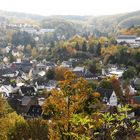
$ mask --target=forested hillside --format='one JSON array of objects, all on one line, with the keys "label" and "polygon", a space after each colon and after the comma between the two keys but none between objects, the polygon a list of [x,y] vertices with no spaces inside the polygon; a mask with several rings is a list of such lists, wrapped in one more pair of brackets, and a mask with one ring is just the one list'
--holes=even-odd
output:
[{"label": "forested hillside", "polygon": [[80,33],[84,31],[89,32],[87,31],[92,31],[97,32],[97,37],[100,33],[112,33],[117,34],[120,29],[124,28],[128,28],[132,26],[135,26],[140,25],[140,11],[138,11],[127,13],[119,14],[115,15],[99,16],[76,16],[72,15],[62,16],[46,16],[48,17],[37,15],[27,14],[23,13],[9,12],[0,11],[0,19],[4,21],[8,20],[8,22],[17,23],[22,23],[26,21],[27,23],[38,24],[43,27],[46,28],[54,28],[59,31],[60,31],[60,34],[66,30],[69,32],[70,32],[68,36],[72,35],[76,33]]}]

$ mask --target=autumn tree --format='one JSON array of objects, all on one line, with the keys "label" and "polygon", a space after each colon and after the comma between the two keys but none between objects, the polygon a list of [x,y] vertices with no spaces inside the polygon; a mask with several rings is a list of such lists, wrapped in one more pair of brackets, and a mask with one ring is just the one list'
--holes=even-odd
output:
[{"label": "autumn tree", "polygon": [[25,48],[25,53],[30,54],[31,54],[31,51],[32,47],[29,43]]},{"label": "autumn tree", "polygon": [[46,121],[41,118],[34,118],[36,119],[32,119],[25,121],[26,120],[22,121],[18,121],[14,123],[16,124],[10,128],[8,138],[11,140],[23,140],[21,139],[30,140],[28,139],[35,140],[48,140],[48,125]]},{"label": "autumn tree", "polygon": [[64,135],[64,133],[68,133],[72,130],[71,126],[70,121],[69,123],[72,114],[83,113],[85,112],[84,106],[85,108],[87,101],[89,97],[92,93],[93,92],[91,87],[89,87],[88,83],[85,79],[81,78],[77,78],[76,75],[69,71],[67,71],[64,76],[65,80],[60,82],[60,90],[52,90],[51,95],[51,96],[47,98],[43,106],[43,113],[47,115],[51,116],[51,120],[49,124],[49,130],[51,139],[63,139],[67,138],[67,140],[71,139],[70,138],[69,136]]},{"label": "autumn tree", "polygon": [[3,117],[5,117],[7,114],[12,112],[13,110],[12,109],[6,100],[6,99],[3,98],[1,94],[0,96],[0,118]]},{"label": "autumn tree", "polygon": [[76,52],[75,48],[73,48],[71,44],[68,44],[66,47],[67,51],[69,55],[73,56]]},{"label": "autumn tree", "polygon": [[109,81],[110,81],[114,91],[115,91],[116,94],[120,103],[123,104],[127,103],[126,102],[126,99],[123,94],[123,89],[122,89],[120,80],[118,79],[114,76],[112,76]]},{"label": "autumn tree", "polygon": [[1,123],[0,128],[0,140],[7,140],[8,138],[8,136],[12,130],[13,127],[15,126],[16,122],[24,122],[25,121],[24,118],[18,115],[16,114],[18,113],[12,112],[10,113],[9,113],[5,116],[1,118],[0,119],[0,125]]},{"label": "autumn tree", "polygon": [[102,36],[102,37],[99,38],[99,41],[103,46],[105,43],[106,42],[109,40],[107,38]]},{"label": "autumn tree", "polygon": [[31,54],[33,58],[36,58],[38,55],[37,49],[35,48],[34,47],[31,51]]},{"label": "autumn tree", "polygon": [[64,74],[68,69],[64,67],[60,66],[60,67],[55,68],[55,79],[59,81],[62,80],[64,80]]}]

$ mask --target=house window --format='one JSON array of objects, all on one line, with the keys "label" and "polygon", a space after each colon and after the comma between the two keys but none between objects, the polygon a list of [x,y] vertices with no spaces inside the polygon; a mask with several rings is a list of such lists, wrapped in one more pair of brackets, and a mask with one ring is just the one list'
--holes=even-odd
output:
[{"label": "house window", "polygon": [[103,102],[107,102],[107,97],[104,97],[103,100]]}]

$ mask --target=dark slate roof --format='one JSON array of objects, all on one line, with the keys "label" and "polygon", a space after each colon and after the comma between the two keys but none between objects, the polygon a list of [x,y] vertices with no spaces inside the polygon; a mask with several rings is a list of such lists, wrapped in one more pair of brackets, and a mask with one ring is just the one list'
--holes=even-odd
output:
[{"label": "dark slate roof", "polygon": [[54,67],[56,65],[52,62],[48,62],[47,61],[46,66]]},{"label": "dark slate roof", "polygon": [[140,104],[140,96],[133,96],[132,98],[134,102],[134,103],[139,104]]},{"label": "dark slate roof", "polygon": [[27,113],[27,115],[34,117],[36,117],[41,116],[42,112],[42,109],[40,105],[32,105]]},{"label": "dark slate roof", "polygon": [[78,71],[74,71],[74,72],[78,77],[91,78],[95,76],[91,73],[89,72],[84,73],[86,72]]},{"label": "dark slate roof", "polygon": [[30,86],[31,87],[21,86],[21,92],[24,94],[30,94],[35,93],[35,88]]},{"label": "dark slate roof", "polygon": [[2,75],[1,79],[2,77],[2,82],[0,82],[4,85],[10,85],[11,83],[10,81],[10,77],[3,77]]},{"label": "dark slate roof", "polygon": [[139,85],[140,87],[140,78],[136,78],[134,81],[134,85]]},{"label": "dark slate roof", "polygon": [[116,38],[119,39],[136,39],[136,36],[134,35],[120,35]]},{"label": "dark slate roof", "polygon": [[140,78],[137,78],[132,81],[132,85],[136,90],[140,89]]},{"label": "dark slate roof", "polygon": [[11,69],[16,70],[22,70],[24,72],[28,72],[32,66],[32,64],[28,62],[23,62],[21,63],[12,63],[11,68]]},{"label": "dark slate roof", "polygon": [[30,108],[30,107],[35,105],[35,107],[38,103],[37,98],[33,97],[30,98],[29,96],[30,100],[31,99],[28,103],[27,105],[22,105],[22,101],[24,97],[25,100],[25,96],[17,96],[19,97],[10,98],[9,97],[8,102],[11,106],[18,114],[27,113],[29,112]]},{"label": "dark slate roof", "polygon": [[0,76],[4,75],[5,74],[10,74],[14,72],[14,71],[11,70],[13,69],[6,67],[2,68],[0,68]]},{"label": "dark slate roof", "polygon": [[101,88],[97,88],[97,90],[96,91],[100,93],[102,97],[107,97],[109,99],[111,96],[113,92],[113,89],[109,89]]},{"label": "dark slate roof", "polygon": [[46,79],[42,78],[36,78],[38,79],[34,79],[33,82],[35,85],[36,81],[38,85],[47,85],[47,81],[48,82]]}]

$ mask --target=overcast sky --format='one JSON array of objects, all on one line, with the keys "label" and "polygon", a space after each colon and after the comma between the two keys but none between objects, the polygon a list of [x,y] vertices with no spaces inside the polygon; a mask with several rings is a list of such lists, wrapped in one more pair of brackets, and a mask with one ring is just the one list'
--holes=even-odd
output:
[{"label": "overcast sky", "polygon": [[107,15],[119,13],[129,12],[133,11],[140,10],[140,0],[0,0],[0,10],[12,11],[30,13],[34,14],[47,15],[45,16],[50,15],[96,15],[94,16],[101,15]]}]

